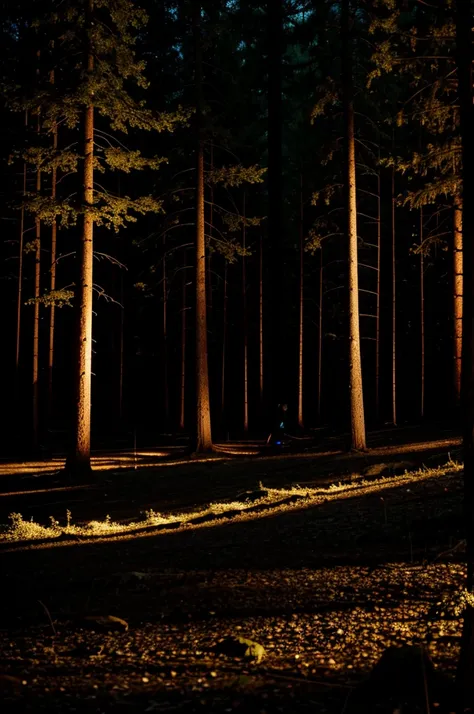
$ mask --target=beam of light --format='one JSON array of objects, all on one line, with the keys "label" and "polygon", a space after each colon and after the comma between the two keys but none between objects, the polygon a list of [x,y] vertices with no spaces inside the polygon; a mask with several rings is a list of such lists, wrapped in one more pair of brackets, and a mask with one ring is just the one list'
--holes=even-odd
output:
[{"label": "beam of light", "polygon": [[[137,469],[154,468],[160,466],[179,466],[196,463],[202,463],[225,460],[224,456],[215,455],[221,453],[230,456],[258,456],[262,459],[299,459],[306,458],[319,459],[327,457],[336,457],[340,460],[364,459],[368,457],[399,455],[409,453],[415,453],[431,449],[458,446],[463,442],[460,438],[452,438],[399,445],[377,447],[370,449],[359,456],[339,450],[331,450],[314,452],[310,451],[292,453],[268,454],[263,451],[247,449],[231,448],[226,444],[214,444],[215,454],[207,456],[205,455],[193,457],[185,456],[171,460],[166,459],[174,452],[184,447],[166,447],[166,450],[156,451],[150,449],[136,451],[130,450],[117,453],[112,452],[99,455],[93,455],[91,461],[93,469],[100,471],[119,469]],[[20,474],[44,474],[59,471],[64,467],[65,457],[58,457],[45,461],[13,462],[0,462],[0,476]],[[155,461],[150,459],[164,459],[161,461]],[[232,445],[239,442],[231,442]]]},{"label": "beam of light", "polygon": [[[108,519],[77,526],[71,525],[63,528],[53,518],[51,526],[45,527],[35,523],[25,521],[16,513],[12,529],[4,528],[0,536],[0,542],[6,547],[1,549],[5,552],[34,548],[47,548],[79,545],[83,543],[102,543],[127,540],[192,529],[216,527],[231,523],[249,521],[320,506],[328,502],[376,494],[392,489],[413,485],[414,489],[418,483],[431,479],[456,477],[463,469],[462,465],[451,461],[443,466],[415,471],[368,481],[362,478],[356,482],[334,484],[325,488],[305,488],[298,486],[283,489],[265,488],[266,496],[251,502],[224,502],[212,504],[206,508],[196,512],[164,515],[148,511],[146,520],[114,523]],[[287,497],[296,497],[293,501],[289,501]],[[66,539],[69,534],[72,540]]]}]

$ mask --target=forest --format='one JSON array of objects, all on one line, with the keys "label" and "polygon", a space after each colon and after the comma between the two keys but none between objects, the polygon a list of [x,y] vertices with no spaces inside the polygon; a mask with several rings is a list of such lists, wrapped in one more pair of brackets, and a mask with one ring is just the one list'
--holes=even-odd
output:
[{"label": "forest", "polygon": [[[0,538],[9,596],[0,680],[12,711],[86,711],[88,698],[103,712],[134,704],[134,711],[197,711],[464,712],[474,711],[474,212],[473,5],[471,0],[49,0],[1,3],[0,290],[3,323],[0,362],[5,420],[0,439]],[[321,637],[313,635],[309,617],[319,618]],[[357,637],[370,641],[363,656]],[[376,613],[369,632],[366,613]],[[319,594],[314,605],[309,582]]]}]

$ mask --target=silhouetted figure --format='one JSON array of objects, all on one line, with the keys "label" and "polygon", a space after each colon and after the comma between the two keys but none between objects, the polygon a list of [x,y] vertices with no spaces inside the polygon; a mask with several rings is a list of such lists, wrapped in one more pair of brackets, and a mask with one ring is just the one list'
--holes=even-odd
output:
[{"label": "silhouetted figure", "polygon": [[282,445],[286,429],[287,429],[287,419],[288,405],[284,403],[278,405],[275,416],[274,422],[272,426],[272,430],[268,438],[267,443],[274,445]]}]

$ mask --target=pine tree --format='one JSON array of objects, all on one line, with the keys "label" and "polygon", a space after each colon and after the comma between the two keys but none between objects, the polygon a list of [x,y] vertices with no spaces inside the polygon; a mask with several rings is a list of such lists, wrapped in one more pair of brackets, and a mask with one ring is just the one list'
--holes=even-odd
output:
[{"label": "pine tree", "polygon": [[[128,149],[117,136],[126,135],[129,128],[160,132],[173,130],[176,125],[185,122],[189,114],[182,111],[161,114],[147,109],[139,95],[148,87],[144,75],[144,63],[136,58],[134,48],[136,34],[147,20],[146,14],[130,0],[87,0],[78,3],[72,0],[36,22],[40,38],[46,37],[47,45],[42,51],[52,66],[61,67],[56,71],[54,87],[48,77],[30,96],[11,99],[11,108],[38,109],[43,133],[53,134],[60,123],[69,134],[64,140],[64,147],[57,150],[39,145],[28,150],[25,155],[34,160],[42,174],[58,170],[71,176],[61,195],[32,195],[25,205],[37,221],[79,230],[76,251],[77,276],[73,299],[76,319],[74,375],[73,441],[67,464],[67,470],[78,476],[90,472],[91,402],[94,226],[120,230],[142,213],[162,211],[162,202],[149,194],[134,198],[117,195],[95,179],[96,172],[104,173],[158,168],[165,160],[159,157],[144,158],[139,151]],[[72,297],[70,291],[54,290],[34,299],[38,303],[67,304]],[[79,129],[82,137],[79,148],[66,140]]]},{"label": "pine tree", "polygon": [[356,172],[354,138],[354,116],[353,93],[351,28],[352,20],[351,15],[350,0],[344,0],[341,12],[343,67],[342,87],[344,114],[346,130],[346,167],[346,214],[349,251],[349,380],[351,415],[351,447],[356,450],[362,450],[366,448],[366,440],[363,395],[359,319],[358,266],[357,207],[356,202]]}]

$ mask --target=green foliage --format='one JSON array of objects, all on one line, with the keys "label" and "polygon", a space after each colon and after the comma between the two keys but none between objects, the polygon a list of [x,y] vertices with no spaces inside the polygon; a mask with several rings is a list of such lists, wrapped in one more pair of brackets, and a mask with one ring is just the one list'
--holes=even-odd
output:
[{"label": "green foliage", "polygon": [[72,301],[74,297],[74,293],[72,290],[64,289],[57,289],[49,292],[38,298],[32,298],[26,301],[24,305],[32,305],[39,303],[47,307],[56,307],[60,308],[65,306],[72,307]]},{"label": "green foliage", "polygon": [[254,184],[263,182],[263,176],[267,168],[262,168],[255,165],[246,167],[238,164],[225,167],[214,168],[206,172],[206,182],[210,184],[222,184],[225,188],[230,187],[237,187],[245,183]]},{"label": "green foliage", "polygon": [[[49,174],[54,168],[71,183],[70,175],[78,174],[83,159],[77,139],[55,151],[48,136],[58,126],[74,131],[81,127],[85,107],[93,105],[99,118],[94,138],[95,149],[94,168],[101,173],[120,171],[129,174],[132,170],[159,169],[168,159],[159,156],[145,157],[137,149],[128,149],[116,135],[118,131],[125,135],[130,128],[158,132],[171,131],[187,122],[192,112],[179,107],[173,112],[157,112],[147,108],[141,95],[149,85],[144,75],[145,63],[135,56],[135,39],[147,21],[146,13],[129,0],[95,0],[91,27],[86,27],[85,6],[71,1],[65,3],[60,12],[54,11],[34,22],[40,46],[44,36],[48,36],[48,46],[42,50],[46,63],[62,69],[55,72],[55,82],[51,83],[47,71],[28,96],[18,91],[9,93],[8,101],[11,109],[19,111],[29,110],[37,119],[39,130],[35,143],[18,153],[24,161],[42,173]],[[54,199],[48,195],[29,193],[24,200],[24,209],[49,225],[56,219],[59,227],[72,227],[86,211],[92,216],[96,225],[119,230],[145,213],[163,211],[163,203],[150,195],[137,197],[117,196],[108,188],[95,183],[93,205],[84,207],[79,199],[82,190],[77,180],[74,186],[64,190]],[[84,60],[88,51],[94,56],[93,69],[85,70]],[[103,131],[101,116],[107,121],[110,131]]]}]

